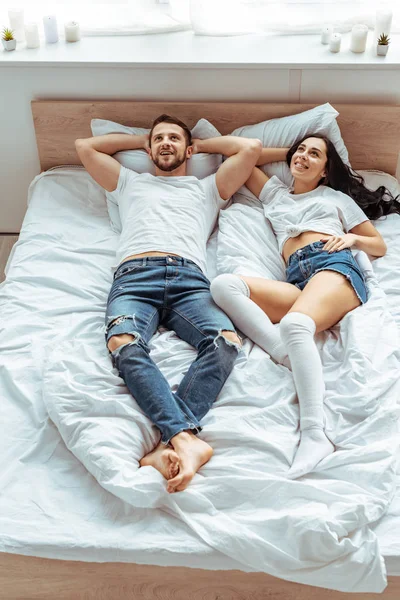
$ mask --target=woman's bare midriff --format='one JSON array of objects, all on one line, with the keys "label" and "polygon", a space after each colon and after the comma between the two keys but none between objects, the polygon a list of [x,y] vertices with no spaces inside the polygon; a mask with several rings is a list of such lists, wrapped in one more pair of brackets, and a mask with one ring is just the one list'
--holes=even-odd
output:
[{"label": "woman's bare midriff", "polygon": [[179,256],[179,255],[172,253],[163,252],[155,251],[149,251],[151,252],[147,252],[134,255],[131,255],[125,258],[124,259],[120,264],[122,264],[127,261],[130,260],[152,256]]},{"label": "woman's bare midriff", "polygon": [[322,237],[332,234],[321,233],[323,232],[306,231],[295,237],[290,238],[285,242],[282,253],[284,259],[286,264],[291,254],[297,250],[310,244],[317,241],[320,241]]}]

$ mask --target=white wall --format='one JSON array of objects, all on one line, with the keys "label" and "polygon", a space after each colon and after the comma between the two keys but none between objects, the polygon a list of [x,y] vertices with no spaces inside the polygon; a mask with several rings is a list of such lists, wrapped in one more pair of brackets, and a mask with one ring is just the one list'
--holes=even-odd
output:
[{"label": "white wall", "polygon": [[157,100],[206,100],[302,102],[331,102],[377,104],[400,104],[400,71],[396,69],[391,70],[335,68],[317,69],[220,68],[162,68],[114,67],[20,66],[0,66],[1,91],[0,96],[0,232],[11,233],[19,231],[25,213],[27,192],[30,181],[40,172],[30,105],[32,99],[108,99]]}]

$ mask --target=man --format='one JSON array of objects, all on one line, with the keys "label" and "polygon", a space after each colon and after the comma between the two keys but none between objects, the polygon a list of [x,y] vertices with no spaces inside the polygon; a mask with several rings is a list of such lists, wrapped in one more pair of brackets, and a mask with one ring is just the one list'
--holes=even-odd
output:
[{"label": "man", "polygon": [[[76,149],[83,164],[92,177],[106,190],[112,194],[118,203],[123,227],[117,253],[118,266],[109,296],[106,317],[106,341],[113,363],[142,410],[161,431],[161,441],[157,447],[140,461],[141,466],[153,466],[168,480],[167,491],[174,492],[185,489],[199,468],[211,458],[213,451],[208,444],[195,435],[201,431],[200,421],[211,407],[233,367],[240,345],[240,341],[230,320],[213,302],[209,290],[209,282],[204,273],[206,265],[206,244],[221,207],[247,180],[261,152],[261,143],[257,140],[228,136],[192,142],[190,130],[182,121],[162,114],[153,124],[149,136],[116,134],[76,140]],[[174,394],[149,354],[148,342],[161,323],[197,349],[199,353]],[[228,157],[215,174],[202,180],[187,175],[187,160],[196,152],[221,153]],[[118,151],[145,148],[155,165],[156,175],[136,173],[121,166],[112,156]]]}]

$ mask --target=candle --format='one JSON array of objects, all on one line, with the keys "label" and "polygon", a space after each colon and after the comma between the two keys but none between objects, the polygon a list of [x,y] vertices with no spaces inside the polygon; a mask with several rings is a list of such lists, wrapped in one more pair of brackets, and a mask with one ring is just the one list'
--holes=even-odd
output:
[{"label": "candle", "polygon": [[45,37],[46,43],[54,43],[58,42],[59,37],[58,36],[58,30],[56,17],[54,15],[51,15],[43,17],[43,21]]},{"label": "candle", "polygon": [[378,9],[376,12],[375,30],[374,33],[376,41],[382,33],[389,35],[388,34],[390,33],[393,13],[390,9]]},{"label": "candle", "polygon": [[341,34],[339,33],[333,33],[330,39],[329,46],[330,51],[336,53],[340,51],[341,41]]},{"label": "candle", "polygon": [[19,42],[24,41],[24,11],[21,9],[10,9],[8,12],[9,21],[10,25],[10,29],[14,32],[15,39]]},{"label": "candle", "polygon": [[71,21],[72,22],[65,23],[65,40],[68,42],[76,42],[80,40],[81,36],[79,24],[77,22]]},{"label": "candle", "polygon": [[321,43],[324,44],[329,44],[331,36],[332,36],[333,32],[333,27],[329,25],[327,25],[323,27],[321,31]]},{"label": "candle", "polygon": [[30,49],[38,48],[40,46],[39,33],[38,25],[35,23],[27,23],[25,29],[26,47]]},{"label": "candle", "polygon": [[361,25],[354,25],[352,29],[351,36],[351,41],[350,48],[352,52],[357,53],[361,53],[365,51],[366,47],[368,32],[368,27],[365,25],[359,24]]}]

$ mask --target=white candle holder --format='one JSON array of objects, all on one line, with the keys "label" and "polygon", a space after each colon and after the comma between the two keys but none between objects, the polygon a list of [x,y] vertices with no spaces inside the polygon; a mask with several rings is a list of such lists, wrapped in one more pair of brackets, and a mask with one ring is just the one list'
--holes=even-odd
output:
[{"label": "white candle holder", "polygon": [[81,38],[81,34],[80,27],[78,23],[74,21],[69,22],[65,23],[64,27],[65,33],[65,41],[68,42],[76,42],[80,40]]},{"label": "white candle holder", "polygon": [[29,49],[34,49],[40,47],[40,42],[38,25],[35,23],[28,23],[25,27],[25,31],[26,47]]},{"label": "white candle holder", "polygon": [[325,45],[328,45],[330,41],[331,37],[333,33],[333,27],[329,25],[324,25],[321,31],[321,43]]},{"label": "white candle holder", "polygon": [[332,53],[337,53],[340,51],[341,43],[341,34],[339,33],[333,33],[330,40],[329,44],[329,48]]},{"label": "white candle holder", "polygon": [[43,22],[45,38],[46,43],[57,43],[59,39],[58,33],[58,29],[56,16],[52,15],[48,15],[43,17]]},{"label": "white candle holder", "polygon": [[21,9],[10,9],[8,12],[8,16],[9,20],[10,28],[14,33],[14,37],[17,42],[22,42],[25,40],[24,23],[24,11]]},{"label": "white candle holder", "polygon": [[376,17],[374,34],[375,42],[377,42],[377,40],[381,34],[389,34],[391,30],[392,19],[393,15],[392,11],[389,9],[383,8],[376,11]]},{"label": "white candle holder", "polygon": [[368,32],[368,26],[361,24],[357,25],[352,27],[351,37],[350,50],[354,53],[361,53],[365,51],[367,42]]}]

